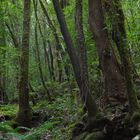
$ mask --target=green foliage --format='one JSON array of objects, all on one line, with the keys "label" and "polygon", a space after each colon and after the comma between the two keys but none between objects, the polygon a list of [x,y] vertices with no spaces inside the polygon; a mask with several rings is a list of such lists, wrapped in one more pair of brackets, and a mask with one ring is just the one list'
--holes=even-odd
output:
[{"label": "green foliage", "polygon": [[12,138],[15,139],[13,138],[20,140],[24,140],[25,139],[25,135],[20,134],[19,132],[21,129],[27,131],[31,130],[30,129],[25,127],[20,127],[20,126],[15,129],[12,127],[15,123],[16,125],[16,122],[12,121],[9,121],[1,123],[0,128],[0,132],[4,133],[3,134],[2,138],[3,140],[12,139]]},{"label": "green foliage", "polygon": [[125,16],[126,22],[127,38],[128,46],[132,57],[136,67],[138,71],[139,74],[140,72],[139,66],[140,64],[140,53],[139,55],[140,50],[139,45],[140,47],[140,31],[139,33],[140,28],[140,24],[138,24],[140,21],[139,11],[140,9],[140,0],[132,1],[134,0],[125,0],[127,1],[122,1],[123,8]]},{"label": "green foliage", "polygon": [[[36,128],[28,129],[29,128],[18,127],[15,129],[14,129],[11,127],[13,123],[11,122],[9,122],[6,124],[4,126],[6,125],[7,131],[5,131],[4,138],[16,138],[20,140],[36,140],[43,139],[43,137],[49,137],[54,140],[60,140],[69,139],[71,136],[72,129],[73,129],[75,125],[79,120],[80,119],[83,112],[83,106],[79,103],[82,101],[77,101],[77,97],[76,97],[79,91],[79,89],[78,88],[74,88],[70,94],[68,89],[67,91],[67,83],[64,83],[60,85],[62,86],[60,87],[55,86],[58,84],[52,84],[52,87],[54,87],[60,91],[62,92],[55,97],[55,101],[54,102],[50,104],[47,100],[41,100],[34,106],[33,107],[33,111],[36,112],[41,112],[43,116],[47,115],[51,116],[48,120]],[[21,134],[19,133],[21,129],[27,130],[28,132],[24,134]],[[7,106],[4,108],[8,108],[4,110],[11,110],[10,107],[13,108],[15,107],[10,105],[10,106],[11,107]],[[61,88],[63,89],[63,93],[61,89]],[[17,107],[15,106],[16,109],[14,109],[17,110]],[[14,115],[17,112],[15,111]],[[10,130],[7,129],[11,128],[10,129]],[[66,94],[65,92],[66,90]]]},{"label": "green foliage", "polygon": [[17,140],[21,140],[25,137],[19,133],[18,134],[18,130],[17,132],[18,128],[16,129],[14,129],[13,130],[12,125],[17,123],[13,121],[9,121],[1,123],[0,124],[0,131],[2,134],[0,138],[0,139],[4,140],[8,140],[14,138],[19,139]]},{"label": "green foliage", "polygon": [[0,114],[6,116],[8,116],[10,118],[16,117],[15,116],[17,112],[17,108],[18,110],[17,105],[13,104],[8,104],[10,105],[0,105]]},{"label": "green foliage", "polygon": [[1,123],[0,126],[0,131],[4,132],[5,133],[15,132],[15,130],[7,123]]},{"label": "green foliage", "polygon": [[[54,124],[55,125],[59,123],[56,121],[54,122],[46,122],[39,127],[37,128],[31,129],[24,127],[18,127],[15,129],[14,129],[9,125],[12,124],[8,122],[2,123],[1,122],[0,128],[0,132],[4,133],[3,134],[3,139],[10,138],[8,139],[15,138],[19,140],[37,140],[41,139],[41,136],[45,133],[49,131],[49,130],[53,128]],[[21,129],[23,130],[30,131],[29,135],[28,133],[26,134],[21,134],[17,132],[21,130]]]},{"label": "green foliage", "polygon": [[41,137],[44,133],[53,128],[53,126],[57,124],[59,122],[45,122],[45,123],[41,125],[41,126],[36,129],[32,129],[31,134],[26,135],[23,139],[26,140],[37,140],[41,139]]},{"label": "green foliage", "polygon": [[[48,120],[41,125],[36,128],[31,129],[20,127],[14,129],[11,127],[14,122],[1,123],[0,127],[0,131],[6,136],[2,138],[8,139],[15,138],[22,140],[40,140],[44,136],[48,135],[51,139],[56,140],[62,140],[70,138],[72,129],[81,116],[83,112],[83,107],[81,104],[81,100],[79,100],[79,88],[76,87],[75,79],[69,58],[65,49],[65,44],[59,26],[53,6],[51,1],[42,0],[56,30],[58,37],[63,49],[62,54],[60,58],[61,61],[60,68],[62,71],[63,83],[58,82],[58,75],[57,52],[61,53],[61,51],[56,50],[56,44],[53,31],[49,28],[48,23],[38,1],[38,8],[37,10],[39,21],[41,25],[41,29],[46,42],[45,47],[46,51],[48,55],[48,61],[46,61],[46,55],[43,46],[41,35],[38,28],[38,37],[41,65],[43,74],[43,78],[47,87],[51,94],[54,100],[52,104],[47,101],[46,91],[42,85],[40,76],[36,54],[34,34],[34,30],[36,22],[36,19],[34,15],[34,10],[32,4],[31,21],[31,34],[29,56],[30,54],[29,69],[29,77],[30,83],[33,88],[36,92],[30,92],[30,95],[35,98],[36,105],[33,108],[33,112],[42,112],[43,116],[47,115],[51,116]],[[19,50],[15,47],[10,33],[6,25],[7,24],[9,25],[16,38],[20,42],[18,42],[20,47],[21,43],[23,12],[23,4],[21,0],[3,0],[0,4],[0,69],[0,73],[4,77],[6,86],[5,87],[6,94],[8,95],[9,100],[17,100],[18,95],[19,75],[19,60],[20,54]],[[140,8],[140,0],[126,0],[122,2],[123,9],[125,16],[125,20],[127,35],[127,47],[129,48],[132,59],[140,75],[140,23],[140,18],[139,14]],[[101,72],[98,67],[99,63],[96,47],[91,33],[89,28],[88,19],[88,0],[83,0],[83,21],[85,38],[85,42],[87,50],[88,63],[89,75],[90,83],[94,93],[95,97],[99,96],[104,92],[103,79]],[[69,0],[69,5],[64,9],[63,9],[70,33],[75,44],[76,44],[75,19],[74,15],[75,13],[75,0]],[[0,114],[6,116],[10,118],[14,118],[17,112],[17,105],[10,104],[8,105],[0,105]],[[56,81],[51,79],[50,73],[48,65],[52,66],[50,51],[47,43],[48,39],[50,41],[53,57],[53,61],[54,73]],[[111,32],[111,25],[108,18],[106,17],[107,27]],[[65,67],[68,67],[69,72],[68,77],[68,81],[65,72]],[[24,134],[19,133],[20,129],[28,130],[28,132]],[[134,114],[134,119],[138,120],[140,115]]]}]

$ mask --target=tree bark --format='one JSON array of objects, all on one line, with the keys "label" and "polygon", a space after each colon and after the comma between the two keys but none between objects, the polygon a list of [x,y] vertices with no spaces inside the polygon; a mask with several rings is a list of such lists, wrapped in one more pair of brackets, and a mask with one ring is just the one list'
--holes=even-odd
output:
[{"label": "tree bark", "polygon": [[119,50],[120,55],[124,70],[125,80],[126,80],[127,94],[129,102],[129,106],[130,106],[129,110],[132,115],[135,111],[137,111],[139,112],[140,107],[138,101],[136,91],[134,84],[132,73],[132,67],[129,55],[129,52],[127,48],[127,40],[125,26],[125,19],[120,0],[113,0],[114,8],[115,11],[114,16],[113,26],[114,36],[114,40]]},{"label": "tree bark", "polygon": [[112,45],[108,35],[108,31],[107,30],[104,22],[104,18],[102,6],[101,0],[89,0],[89,22],[91,31],[95,40],[95,42],[97,49],[99,57],[99,61],[104,78],[105,84],[106,93],[110,96],[113,96],[118,97],[118,95],[123,95],[124,97],[124,93],[126,92],[125,82],[122,70],[121,69],[120,65],[117,60],[115,56],[115,54],[112,48]]},{"label": "tree bark", "polygon": [[20,72],[19,95],[19,110],[17,114],[16,121],[21,125],[26,127],[30,127],[31,125],[31,117],[32,119],[31,110],[29,104],[29,81],[28,77],[29,65],[29,47],[30,29],[30,0],[24,0],[24,11],[23,24],[23,28],[22,45],[21,53],[20,64]]},{"label": "tree bark", "polygon": [[[122,18],[124,21],[124,17],[123,12],[121,6],[121,2],[118,0],[107,0],[109,1],[104,1],[103,3],[103,7],[105,12],[109,18],[109,22],[110,22],[112,28],[111,33],[112,39],[115,43],[118,50],[120,57],[121,55],[121,49],[117,39],[118,37],[118,30],[121,30],[119,31],[124,32],[124,30],[121,24],[122,20],[121,22]],[[132,59],[132,55],[130,51],[129,50],[129,54],[128,57],[129,55],[131,65],[133,66],[132,69],[133,78],[137,78],[138,76],[138,74],[135,67],[134,63]],[[131,33],[130,29],[129,30]]]},{"label": "tree bark", "polygon": [[[67,48],[68,53],[72,64],[76,80],[80,90],[80,93],[84,103],[85,103],[86,108],[87,108],[89,120],[91,120],[96,117],[97,113],[98,113],[98,109],[92,96],[87,87],[87,83],[84,81],[83,80],[85,79],[81,78],[80,62],[81,62],[79,57],[78,56],[75,48],[71,37],[68,29],[67,26],[64,16],[64,15],[61,8],[59,4],[59,1],[57,0],[53,0],[53,3],[56,14],[60,25],[61,31],[65,41]],[[83,88],[84,87],[86,88]]]},{"label": "tree bark", "polygon": [[0,16],[1,14],[0,19],[0,102],[3,103],[8,103],[8,97],[6,93],[6,68],[5,64],[6,58],[6,51],[5,46],[6,48],[6,34],[5,25],[4,12],[2,6],[3,6],[3,2],[1,0],[0,5]]}]

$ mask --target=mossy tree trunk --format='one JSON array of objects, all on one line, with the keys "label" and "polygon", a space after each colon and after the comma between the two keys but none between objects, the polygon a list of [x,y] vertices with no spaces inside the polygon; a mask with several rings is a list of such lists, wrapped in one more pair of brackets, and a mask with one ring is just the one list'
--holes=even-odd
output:
[{"label": "mossy tree trunk", "polygon": [[123,66],[126,83],[127,89],[127,94],[129,102],[130,107],[129,110],[132,115],[135,111],[137,111],[139,112],[140,110],[136,92],[135,86],[133,80],[132,71],[132,67],[130,59],[129,52],[127,46],[127,40],[125,26],[125,19],[124,14],[122,8],[121,1],[119,0],[113,0],[112,5],[112,10],[113,14],[112,18],[112,24],[114,35],[114,40],[119,50],[120,55]]},{"label": "mossy tree trunk", "polygon": [[30,127],[31,125],[31,117],[32,119],[31,110],[29,104],[29,81],[28,77],[29,65],[29,47],[30,29],[30,0],[24,0],[24,11],[23,24],[23,28],[22,45],[21,51],[20,66],[20,75],[19,92],[19,109],[17,114],[16,121],[21,125],[26,127]]},{"label": "mossy tree trunk", "polygon": [[114,96],[116,97],[122,95],[124,96],[124,94],[126,91],[125,81],[124,78],[120,64],[119,64],[114,52],[108,33],[105,23],[103,9],[101,0],[89,0],[89,20],[90,28],[94,38],[98,53],[100,66],[103,74],[105,83],[105,87],[106,93],[110,96]]},{"label": "mossy tree trunk", "polygon": [[[105,15],[107,16],[109,20],[108,19],[108,23],[109,21],[112,29],[110,33],[110,34],[112,37],[112,39],[115,43],[118,50],[120,57],[121,55],[121,46],[119,44],[118,37],[118,33],[116,32],[121,31],[123,33],[125,29],[122,26],[121,22],[125,22],[124,19],[123,11],[121,6],[121,2],[118,0],[110,0],[106,1],[103,1],[102,5],[103,5]],[[129,51],[128,57],[129,55],[130,63],[132,66],[132,70],[133,78],[139,77],[138,76],[138,74],[132,58],[132,54],[131,53],[129,49],[128,53]],[[126,34],[124,37],[125,39]],[[122,20],[124,21],[121,21]]]}]

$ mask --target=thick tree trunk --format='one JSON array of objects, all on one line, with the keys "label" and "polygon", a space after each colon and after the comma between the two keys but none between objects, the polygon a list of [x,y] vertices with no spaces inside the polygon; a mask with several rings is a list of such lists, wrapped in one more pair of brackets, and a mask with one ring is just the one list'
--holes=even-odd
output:
[{"label": "thick tree trunk", "polygon": [[129,102],[130,107],[129,109],[130,113],[135,113],[133,112],[138,111],[139,113],[140,108],[137,97],[132,75],[132,68],[130,60],[129,53],[128,51],[126,42],[127,42],[125,26],[125,18],[123,13],[122,6],[120,0],[113,0],[114,8],[114,10],[116,10],[114,14],[113,28],[114,34],[114,40],[116,44],[119,49],[121,60],[123,65],[125,78],[126,82],[127,90],[127,94]]},{"label": "thick tree trunk", "polygon": [[[107,0],[109,1],[105,1],[104,0],[103,5],[105,12],[109,18],[110,23],[112,26],[112,32],[111,30],[112,39],[115,43],[118,50],[120,57],[121,55],[121,47],[118,42],[118,39],[116,38],[120,37],[118,35],[118,31],[121,31],[123,34],[124,30],[121,23],[124,18],[123,12],[121,6],[121,2],[118,0]],[[133,61],[132,58],[131,52],[129,51],[128,57],[129,55],[131,65],[133,66],[132,69],[133,78],[134,78],[138,77],[138,73],[137,72]]]},{"label": "thick tree trunk", "polygon": [[123,75],[119,64],[115,56],[115,54],[112,48],[112,45],[110,40],[109,39],[108,33],[106,27],[104,23],[104,18],[103,13],[101,0],[89,0],[89,21],[90,27],[94,37],[97,48],[98,53],[99,57],[99,60],[102,72],[103,72],[106,89],[106,93],[107,93],[112,96],[117,96],[122,94],[123,96],[126,91],[124,76]]},{"label": "thick tree trunk", "polygon": [[65,19],[58,0],[53,0],[54,9],[55,9],[60,26],[62,34],[64,38],[67,48],[68,53],[72,64],[76,80],[79,87],[80,91],[83,101],[84,102],[88,112],[89,121],[90,119],[92,120],[95,116],[96,118],[97,112],[98,114],[98,109],[88,88],[86,81],[85,82],[83,78],[81,78],[80,59],[78,56],[75,48],[71,37],[69,33]]},{"label": "thick tree trunk", "polygon": [[17,114],[16,120],[19,124],[23,126],[30,127],[31,125],[31,117],[32,119],[31,110],[29,104],[29,82],[28,78],[29,64],[29,47],[30,29],[30,0],[24,0],[24,14],[23,29],[22,46],[21,54],[20,67],[20,72],[19,95],[19,110]]}]

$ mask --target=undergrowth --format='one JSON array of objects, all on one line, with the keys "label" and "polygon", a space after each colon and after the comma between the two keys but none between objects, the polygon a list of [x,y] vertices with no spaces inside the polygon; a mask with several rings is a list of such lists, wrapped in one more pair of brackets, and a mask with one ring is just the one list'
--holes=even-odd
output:
[{"label": "undergrowth", "polygon": [[14,104],[9,104],[7,105],[0,105],[0,115],[7,116],[10,118],[16,117],[14,116],[16,115],[18,106]]},{"label": "undergrowth", "polygon": [[[46,114],[45,113],[50,116],[47,121],[46,121],[42,124],[41,122],[40,125],[31,129],[27,128],[19,127],[15,129],[12,128],[12,123],[8,122],[5,122],[1,123],[0,132],[0,140],[8,140],[14,138],[16,139],[14,140],[41,140],[45,139],[50,140],[59,140],[70,139],[71,135],[72,128],[74,125],[79,119],[81,111],[80,107],[80,103],[78,103],[75,96],[77,94],[76,92],[72,94],[66,93],[65,95],[64,93],[59,95],[56,97],[54,102],[50,104],[46,100],[40,101],[34,106],[32,108],[34,112],[38,111],[42,111],[43,114]],[[16,114],[17,110],[17,106],[13,105],[8,105],[10,106],[3,106],[2,111],[3,115],[7,114],[13,117]],[[26,131],[23,133],[22,134],[19,130],[21,129],[25,129]]]}]

